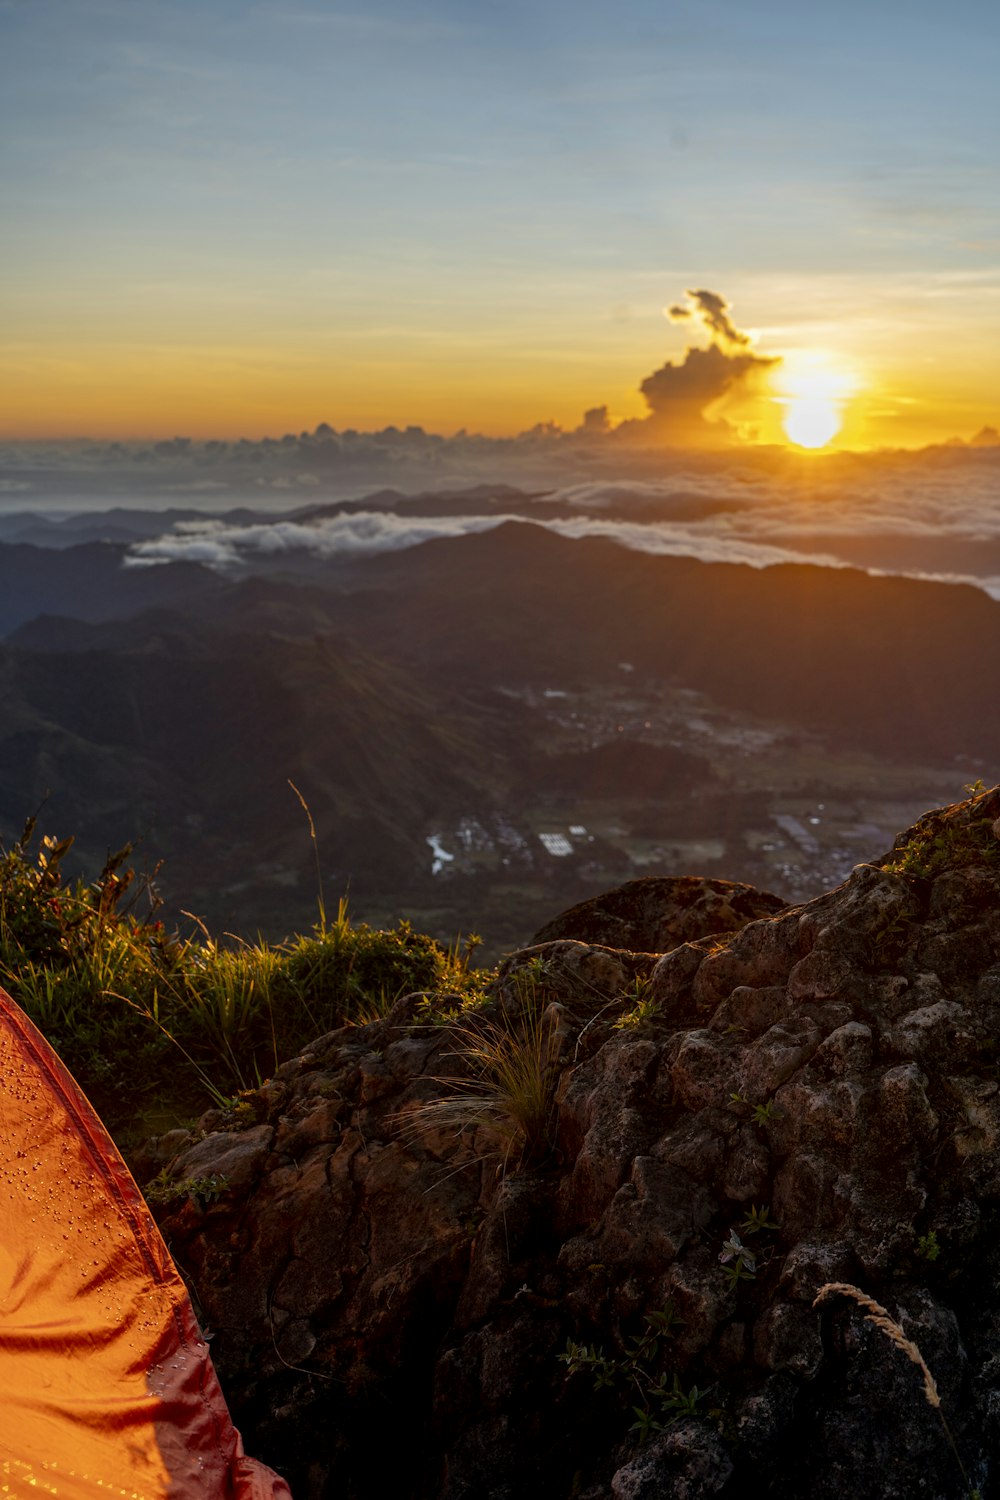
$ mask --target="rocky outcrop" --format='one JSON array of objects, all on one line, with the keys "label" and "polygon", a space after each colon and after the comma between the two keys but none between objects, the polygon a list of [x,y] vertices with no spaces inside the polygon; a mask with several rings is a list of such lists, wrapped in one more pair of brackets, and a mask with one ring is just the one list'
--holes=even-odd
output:
[{"label": "rocky outcrop", "polygon": [[[810,903],[647,954],[560,937],[511,956],[484,1007],[448,1017],[411,995],[380,1021],[321,1037],[229,1116],[207,1115],[200,1132],[152,1143],[146,1167],[176,1185],[159,1217],[176,1258],[195,1288],[228,1400],[258,1454],[287,1475],[298,1498],[392,1494],[417,1500],[506,1500],[562,1496],[648,1500],[740,1495],[865,1500],[1000,1494],[1000,1251],[1000,788],[921,820],[880,863],[859,866],[841,887]],[[850,1294],[816,1295],[827,1283],[848,1283],[885,1305],[898,1335],[890,1336]],[[906,1344],[918,1349],[936,1381],[941,1407],[932,1406]]]},{"label": "rocky outcrop", "polygon": [[694,876],[672,877],[648,876],[632,880],[593,899],[579,903],[545,925],[532,940],[536,944],[565,938],[635,951],[664,952],[684,942],[717,934],[735,932],[752,919],[774,915],[787,905],[781,898],[742,883]]}]

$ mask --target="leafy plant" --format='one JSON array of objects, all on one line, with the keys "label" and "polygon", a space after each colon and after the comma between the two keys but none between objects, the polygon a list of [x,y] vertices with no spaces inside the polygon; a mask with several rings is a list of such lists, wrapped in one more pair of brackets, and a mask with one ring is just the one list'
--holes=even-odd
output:
[{"label": "leafy plant", "polygon": [[1000,841],[993,832],[993,819],[990,814],[977,811],[977,803],[973,803],[947,815],[933,814],[917,824],[906,843],[895,849],[884,867],[890,873],[927,879],[932,878],[945,869],[983,864],[995,867],[1000,864]]},{"label": "leafy plant", "polygon": [[914,1253],[918,1257],[930,1263],[937,1261],[941,1252],[941,1247],[935,1230],[930,1231],[918,1237]]},{"label": "leafy plant", "polygon": [[228,1191],[228,1179],[222,1174],[213,1173],[201,1178],[172,1179],[169,1174],[169,1169],[164,1168],[159,1175],[146,1185],[142,1194],[151,1206],[165,1205],[183,1198],[191,1198],[204,1211],[206,1206],[216,1201]]},{"label": "leafy plant", "polygon": [[677,1373],[668,1373],[661,1368],[661,1348],[683,1324],[671,1300],[662,1309],[645,1315],[643,1332],[629,1339],[620,1358],[610,1358],[600,1346],[581,1344],[568,1338],[565,1351],[556,1358],[566,1365],[568,1374],[583,1372],[591,1374],[594,1391],[609,1389],[618,1391],[623,1400],[628,1400],[635,1420],[629,1429],[642,1442],[681,1417],[695,1414],[709,1392],[692,1385],[688,1391],[683,1388]]},{"label": "leafy plant", "polygon": [[743,1244],[734,1228],[724,1243],[719,1259],[730,1282],[734,1285],[741,1280],[754,1278],[757,1270],[757,1258],[755,1253]]},{"label": "leafy plant", "polygon": [[746,1096],[738,1092],[732,1092],[729,1097],[729,1103],[736,1108],[749,1110],[752,1121],[755,1125],[762,1127],[774,1119],[781,1117],[781,1112],[777,1108],[774,1099],[752,1105]]},{"label": "leafy plant", "polygon": [[750,1210],[744,1218],[740,1227],[744,1235],[752,1235],[764,1231],[779,1232],[780,1226],[770,1218],[770,1209],[766,1206],[761,1208],[751,1205]]},{"label": "leafy plant", "polygon": [[650,995],[651,981],[649,977],[638,976],[633,980],[631,985],[625,992],[623,998],[630,1003],[629,1008],[613,1022],[616,1029],[626,1029],[638,1027],[656,1018],[660,1012],[660,1004]]}]

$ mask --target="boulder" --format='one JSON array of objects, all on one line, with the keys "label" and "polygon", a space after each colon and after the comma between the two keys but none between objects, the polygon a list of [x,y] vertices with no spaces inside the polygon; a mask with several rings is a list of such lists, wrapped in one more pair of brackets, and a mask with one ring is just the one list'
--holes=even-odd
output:
[{"label": "boulder", "polygon": [[787,905],[781,898],[743,883],[694,876],[670,877],[647,876],[628,882],[601,895],[573,906],[546,924],[532,939],[535,944],[564,939],[636,951],[662,953],[694,939],[738,930],[751,920],[776,914]]},{"label": "boulder", "polygon": [[[437,1018],[409,996],[380,1021],[327,1034],[285,1065],[252,1102],[245,1144],[234,1121],[216,1113],[169,1146],[176,1195],[157,1214],[214,1334],[213,1355],[235,1418],[260,1456],[287,1476],[298,1499],[488,1500],[736,1495],[870,1500],[1000,1494],[1000,1071],[1000,788],[921,819],[888,854],[815,901],[790,909],[741,887],[751,920],[721,936],[712,902],[678,927],[630,926],[625,947],[541,930],[540,942],[504,963],[483,1008]],[[828,1285],[847,1286],[885,1306],[881,1323],[852,1290],[817,1295]],[[937,1381],[934,1405],[913,1349]]]}]

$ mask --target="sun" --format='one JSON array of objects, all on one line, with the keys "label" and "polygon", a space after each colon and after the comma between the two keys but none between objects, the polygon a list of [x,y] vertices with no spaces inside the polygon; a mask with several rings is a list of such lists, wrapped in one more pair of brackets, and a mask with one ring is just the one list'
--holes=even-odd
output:
[{"label": "sun", "polygon": [[783,361],[775,380],[781,393],[775,398],[783,408],[782,426],[789,441],[797,447],[814,450],[827,447],[842,429],[846,404],[857,388],[857,378],[823,351],[797,351]]},{"label": "sun", "polygon": [[824,447],[835,437],[842,427],[842,414],[833,400],[818,398],[792,398],[788,402],[782,425],[789,440],[797,446],[812,449]]}]

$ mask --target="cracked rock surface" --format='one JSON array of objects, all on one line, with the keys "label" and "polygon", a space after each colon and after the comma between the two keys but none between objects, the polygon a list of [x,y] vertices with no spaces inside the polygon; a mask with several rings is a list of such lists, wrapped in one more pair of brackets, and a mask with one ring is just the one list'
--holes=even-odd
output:
[{"label": "cracked rock surface", "polygon": [[[842,886],[805,905],[753,916],[734,932],[709,925],[726,893],[704,882],[705,932],[694,931],[690,885],[681,911],[643,912],[646,928],[678,939],[648,953],[558,935],[508,958],[485,1008],[436,1023],[418,997],[402,998],[384,1020],[322,1036],[249,1099],[242,1130],[216,1112],[196,1132],[149,1143],[148,1174],[167,1166],[178,1195],[157,1213],[176,1259],[193,1285],[233,1415],[259,1456],[286,1474],[298,1498],[392,1494],[406,1500],[735,1496],[870,1500],[1000,1495],[1000,1251],[1000,847],[1000,788],[925,817],[877,864],[859,866]],[[536,1038],[549,1113],[519,1133],[506,1100],[467,1056],[472,1032],[511,1048]],[[885,1306],[900,1334],[894,1343],[846,1293],[812,1306],[821,1286],[847,1282]],[[942,1413],[927,1404],[921,1371],[899,1342],[914,1344],[937,1381]],[[192,1185],[215,1177],[225,1184],[207,1197]]]}]

